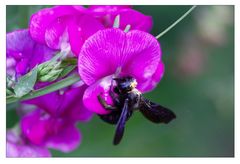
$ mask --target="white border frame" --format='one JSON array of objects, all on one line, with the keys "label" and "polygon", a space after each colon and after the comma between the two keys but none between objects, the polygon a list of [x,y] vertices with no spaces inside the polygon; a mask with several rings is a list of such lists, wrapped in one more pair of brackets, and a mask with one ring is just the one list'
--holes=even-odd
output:
[{"label": "white border frame", "polygon": [[237,0],[203,0],[199,1],[189,0],[174,0],[170,1],[150,0],[114,0],[116,1],[108,0],[43,0],[39,1],[29,0],[0,0],[0,20],[2,21],[0,31],[0,43],[1,47],[0,64],[1,77],[0,82],[0,132],[0,159],[2,164],[10,162],[15,164],[19,162],[29,163],[36,162],[36,163],[49,162],[49,160],[55,160],[59,163],[65,163],[69,162],[74,163],[86,163],[90,162],[95,163],[102,162],[106,164],[109,163],[121,163],[121,164],[137,162],[140,163],[160,163],[184,162],[185,164],[200,163],[204,163],[208,162],[215,163],[236,163],[236,161],[240,161],[239,158],[239,141],[240,137],[239,132],[240,132],[239,119],[240,113],[239,111],[240,107],[239,102],[240,92],[240,88],[238,84],[240,84],[240,53],[238,44],[235,45],[235,78],[234,84],[235,104],[235,158],[70,158],[46,158],[30,159],[8,158],[5,157],[6,151],[6,135],[6,110],[5,89],[6,85],[5,83],[6,79],[4,75],[6,74],[6,62],[5,58],[6,50],[6,40],[5,42],[6,34],[6,5],[41,5],[46,4],[51,5],[76,4],[88,5],[93,4],[116,4],[147,5],[192,5],[190,4],[199,5],[235,5],[235,43],[238,43],[240,40],[239,34],[240,26],[239,24],[240,20],[240,6]]}]

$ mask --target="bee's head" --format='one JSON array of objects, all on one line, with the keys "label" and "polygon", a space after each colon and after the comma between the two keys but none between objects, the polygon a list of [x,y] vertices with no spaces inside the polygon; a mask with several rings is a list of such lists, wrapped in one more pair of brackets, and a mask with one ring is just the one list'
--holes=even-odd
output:
[{"label": "bee's head", "polygon": [[129,76],[125,77],[117,78],[112,79],[115,80],[117,84],[117,87],[120,92],[128,92],[134,89],[137,85],[136,79],[133,78]]}]

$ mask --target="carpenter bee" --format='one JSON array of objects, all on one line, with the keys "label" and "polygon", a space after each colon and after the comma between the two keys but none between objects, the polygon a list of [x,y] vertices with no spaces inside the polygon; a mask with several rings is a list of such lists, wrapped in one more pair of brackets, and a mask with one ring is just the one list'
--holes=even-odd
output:
[{"label": "carpenter bee", "polygon": [[110,89],[110,95],[113,101],[113,105],[107,104],[105,100],[98,94],[98,100],[103,107],[107,110],[111,110],[111,113],[104,115],[99,115],[102,120],[108,123],[117,125],[116,126],[115,134],[114,138],[113,143],[115,145],[119,144],[123,136],[126,121],[131,117],[134,111],[138,110],[149,120],[155,123],[168,123],[177,116],[170,110],[162,106],[152,102],[147,99],[143,97],[140,91],[136,89],[137,84],[136,79],[131,77],[127,76],[128,77],[114,78],[112,79],[116,81],[116,86]]}]

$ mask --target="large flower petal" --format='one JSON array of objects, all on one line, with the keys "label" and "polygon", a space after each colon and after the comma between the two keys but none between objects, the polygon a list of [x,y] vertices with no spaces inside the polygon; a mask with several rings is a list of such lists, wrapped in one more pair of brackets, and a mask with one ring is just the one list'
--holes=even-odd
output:
[{"label": "large flower petal", "polygon": [[120,15],[120,29],[124,30],[127,25],[131,25],[130,31],[131,30],[139,30],[149,32],[151,31],[153,25],[153,21],[151,16],[147,16],[135,10],[131,9],[123,9],[115,15],[112,15],[110,18],[111,25],[113,25],[114,20],[117,15]]},{"label": "large flower petal", "polygon": [[40,110],[36,110],[31,113],[30,113],[22,118],[21,122],[21,126],[22,132],[27,138],[30,142],[37,145],[41,145],[42,146],[47,135],[47,131],[49,115],[44,115],[47,117],[42,117],[42,113]]},{"label": "large flower petal", "polygon": [[122,53],[126,56],[131,56],[131,58],[130,59],[125,61],[122,70],[122,72],[128,75],[130,75],[137,79],[137,82],[140,83],[143,81],[147,80],[152,77],[156,70],[160,60],[161,56],[161,51],[160,46],[157,40],[151,35],[147,33],[134,30],[126,34],[126,43]]},{"label": "large flower petal", "polygon": [[67,43],[68,41],[68,35],[66,31],[67,24],[70,20],[68,19],[72,19],[68,16],[63,16],[59,18],[58,18],[49,24],[47,28],[46,27],[45,37],[45,41],[47,45],[51,48],[56,49],[60,49],[62,43]]},{"label": "large flower petal", "polygon": [[131,6],[127,5],[91,5],[87,10],[92,12],[92,14],[95,13],[96,15],[100,15],[102,16],[108,14],[119,12],[119,10],[124,9],[131,8]]},{"label": "large flower petal", "polygon": [[100,95],[107,103],[108,105],[113,104],[112,100],[109,94],[110,89],[112,81],[112,76],[108,76],[98,81],[92,85],[88,88],[86,90],[83,97],[83,101],[86,108],[93,112],[100,114],[106,114],[110,112],[108,111],[102,107],[102,106],[99,102],[98,98],[96,97]]},{"label": "large flower petal", "polygon": [[126,38],[125,33],[120,30],[114,29],[107,29],[105,30],[101,30],[96,33],[86,40],[79,55],[78,65],[79,71],[80,76],[87,85],[90,85],[94,83],[100,79],[106,76],[114,74],[118,66],[122,66],[120,64],[121,56],[123,56],[122,51],[124,44]]},{"label": "large flower petal", "polygon": [[83,95],[87,87],[83,82],[80,82],[77,87],[73,87],[64,93],[64,98],[62,99],[62,103],[58,110],[61,111],[62,111],[61,116],[67,118],[71,119],[73,121],[89,121],[92,117],[92,112],[90,111],[84,106],[82,98],[83,98]]},{"label": "large flower petal", "polygon": [[106,27],[112,27],[113,25],[112,18],[113,20],[116,16],[122,9],[131,8],[131,6],[123,5],[92,5],[94,6],[90,6],[87,10],[88,13],[93,16],[97,19]]},{"label": "large flower petal", "polygon": [[22,55],[25,54],[30,54],[33,48],[32,47],[34,46],[34,42],[31,38],[27,29],[23,30],[17,30],[13,32],[8,33],[6,39],[6,45],[7,55],[10,55],[16,59],[18,59],[22,58]]},{"label": "large flower petal", "polygon": [[43,9],[32,15],[29,26],[30,32],[33,39],[41,43],[45,43],[45,33],[47,28],[52,22],[60,17],[70,15],[76,15],[80,14],[85,10],[83,7],[79,6],[66,6],[62,5],[64,6],[56,6],[51,8],[47,8]]},{"label": "large flower petal", "polygon": [[43,44],[39,44],[37,42],[34,46],[33,50],[33,54],[32,54],[28,64],[29,65],[29,69],[35,68],[34,67],[38,64],[40,64],[51,59],[56,53],[56,51]]},{"label": "large flower petal", "polygon": [[90,6],[87,10],[88,12],[99,20],[101,21],[104,26],[109,28],[113,27],[114,20],[117,15],[120,15],[120,29],[124,30],[125,28],[128,24],[131,25],[131,30],[140,30],[149,32],[151,30],[153,23],[152,17],[151,16],[147,16],[135,10],[131,9],[131,6],[117,6],[111,5],[113,6],[103,5],[104,6],[98,5],[100,6]]},{"label": "large flower petal", "polygon": [[60,150],[63,152],[68,152],[72,151],[78,147],[80,143],[81,139],[81,135],[79,130],[74,124],[70,123],[63,126],[65,127],[62,127],[62,130],[55,134],[48,137],[48,139],[45,144],[47,147],[55,149]]},{"label": "large flower petal", "polygon": [[[82,83],[83,84],[76,86],[78,87],[73,87],[63,90],[53,92],[36,98],[25,101],[23,102],[25,103],[34,105],[42,109],[52,116],[68,118],[74,121],[86,121],[90,120],[92,116],[92,112],[91,112],[87,109],[85,107],[82,100],[83,94],[87,86]],[[47,103],[50,101],[51,99],[51,103]]]},{"label": "large flower petal", "polygon": [[41,147],[29,144],[30,145],[23,145],[16,143],[12,143],[7,141],[7,152],[6,156],[9,157],[15,157],[13,158],[20,157],[51,157],[51,153],[50,152],[47,148],[43,147]]},{"label": "large flower petal", "polygon": [[95,33],[99,30],[104,29],[104,27],[99,21],[95,19],[91,16],[87,15],[83,15],[75,17],[70,21],[69,20],[68,26],[69,40],[71,47],[72,51],[77,57],[79,53],[82,46],[82,45],[87,38]]},{"label": "large flower petal", "polygon": [[151,35],[145,32],[134,30],[126,33],[121,30],[117,29],[106,29],[98,32],[89,38],[84,44],[80,53],[78,66],[80,75],[82,79],[86,84],[90,85],[102,78],[114,74],[117,70],[121,70],[121,73],[132,76],[137,79],[137,83],[145,82],[147,79],[152,77],[156,70],[161,57],[161,53],[159,44],[157,40]]},{"label": "large flower petal", "polygon": [[[37,65],[47,60],[48,60],[54,55],[55,51],[42,44],[37,43],[31,38],[28,30],[18,30],[7,34],[7,73],[15,71],[18,74],[22,75],[26,73]],[[11,75],[14,73],[10,73]]]},{"label": "large flower petal", "polygon": [[7,141],[6,156],[9,157],[50,157],[51,155],[50,151],[47,148],[34,145],[27,143],[25,143],[24,139],[19,136],[21,135],[16,134],[16,132],[12,130],[8,130],[7,133]]},{"label": "large flower petal", "polygon": [[77,147],[80,143],[81,137],[79,130],[75,127],[75,122],[69,118],[67,118],[53,117],[39,109],[36,110],[29,114],[24,116],[21,121],[21,127],[23,135],[33,144],[40,146],[45,146],[63,151],[63,152],[67,152],[71,151]]},{"label": "large flower petal", "polygon": [[158,82],[162,79],[164,72],[164,65],[161,61],[158,66],[156,71],[151,78],[149,78],[146,82],[140,83],[141,84],[136,87],[142,92],[148,92],[152,90],[157,86]]},{"label": "large flower petal", "polygon": [[[28,63],[31,53],[32,55],[34,43],[32,39],[30,38],[28,30],[18,30],[7,34],[6,41],[7,61],[7,69],[7,73],[13,76],[14,75],[13,71],[14,72],[21,74],[25,74],[27,70]],[[10,62],[8,62],[8,61],[12,61]]]},{"label": "large flower petal", "polygon": [[[24,101],[23,102],[23,103],[30,104],[34,105],[40,108],[50,114],[54,116],[60,115],[60,111],[61,112],[63,111],[58,110],[60,106],[63,101],[63,96],[61,96],[60,91],[56,91],[51,93],[50,93],[39,97]],[[49,102],[50,99],[51,101],[51,103],[47,103]]]}]

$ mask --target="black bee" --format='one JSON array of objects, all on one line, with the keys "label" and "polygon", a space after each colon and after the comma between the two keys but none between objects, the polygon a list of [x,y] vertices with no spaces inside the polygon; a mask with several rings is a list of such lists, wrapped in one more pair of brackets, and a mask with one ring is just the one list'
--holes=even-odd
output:
[{"label": "black bee", "polygon": [[110,94],[113,100],[114,106],[108,105],[100,95],[98,95],[98,99],[99,101],[106,110],[111,110],[112,112],[108,114],[104,115],[99,115],[102,120],[108,123],[112,124],[116,124],[115,136],[114,137],[113,144],[115,145],[119,144],[123,136],[125,124],[126,122],[132,115],[135,110],[140,110],[141,113],[149,120],[155,123],[169,123],[172,119],[176,118],[176,115],[170,110],[160,105],[154,103],[144,98],[140,92],[136,89],[136,85],[137,85],[136,79],[133,78],[128,76],[129,77],[116,78],[112,79],[116,81],[116,87],[112,88],[111,86]]}]

